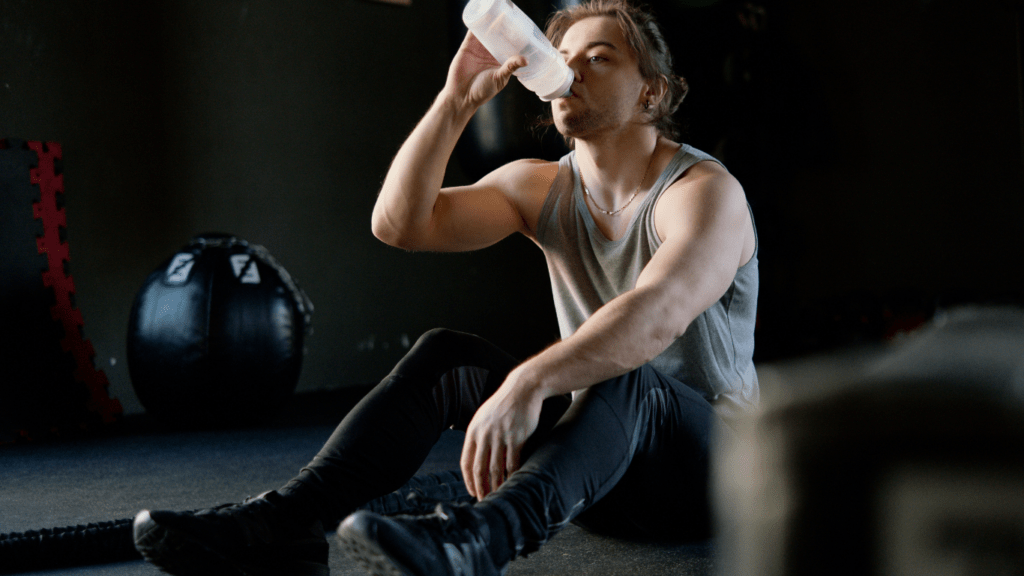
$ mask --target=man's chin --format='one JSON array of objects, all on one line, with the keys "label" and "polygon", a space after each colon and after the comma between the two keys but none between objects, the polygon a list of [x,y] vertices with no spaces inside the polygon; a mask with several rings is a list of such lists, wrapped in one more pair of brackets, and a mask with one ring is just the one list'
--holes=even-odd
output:
[{"label": "man's chin", "polygon": [[554,124],[555,128],[563,137],[577,139],[586,135],[589,131],[587,127],[588,123],[584,118],[556,118]]}]

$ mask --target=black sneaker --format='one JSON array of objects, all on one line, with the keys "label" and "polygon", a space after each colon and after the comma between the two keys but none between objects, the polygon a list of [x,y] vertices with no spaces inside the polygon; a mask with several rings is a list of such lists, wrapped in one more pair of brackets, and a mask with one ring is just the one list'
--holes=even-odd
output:
[{"label": "black sneaker", "polygon": [[197,512],[142,511],[135,518],[133,528],[135,546],[145,559],[164,571],[177,576],[285,576],[329,576],[328,558],[329,548],[321,523],[317,521],[301,529],[285,528],[273,501],[281,497],[275,492],[268,492],[239,504],[231,504]]},{"label": "black sneaker", "polygon": [[387,517],[365,511],[359,511],[347,517],[341,524],[337,532],[342,551],[372,576],[497,576],[505,573],[508,561],[497,566],[488,549],[489,530],[485,520],[469,505],[442,504],[438,504],[433,514],[418,516],[397,516]]}]

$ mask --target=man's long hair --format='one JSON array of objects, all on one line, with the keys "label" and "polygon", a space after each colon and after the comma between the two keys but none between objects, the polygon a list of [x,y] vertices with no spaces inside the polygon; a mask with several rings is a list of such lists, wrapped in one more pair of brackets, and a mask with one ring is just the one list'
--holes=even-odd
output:
[{"label": "man's long hair", "polygon": [[[663,76],[667,81],[668,87],[665,97],[648,111],[650,122],[662,136],[675,140],[679,138],[679,128],[674,118],[674,114],[683,101],[688,91],[688,85],[685,79],[674,74],[672,57],[660,27],[649,10],[631,4],[624,0],[589,0],[589,1],[557,11],[548,20],[546,35],[553,45],[557,47],[570,27],[584,18],[599,16],[610,16],[616,18],[631,48],[638,57],[640,74],[648,82],[658,82]],[[554,124],[549,111],[540,124],[547,127]]]}]

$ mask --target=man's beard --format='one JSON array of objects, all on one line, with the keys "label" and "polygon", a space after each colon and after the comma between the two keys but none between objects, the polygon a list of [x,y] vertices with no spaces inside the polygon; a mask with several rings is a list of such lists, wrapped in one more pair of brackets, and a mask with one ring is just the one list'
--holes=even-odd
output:
[{"label": "man's beard", "polygon": [[586,109],[573,113],[564,115],[560,118],[555,118],[555,126],[558,131],[563,137],[572,138],[578,138],[586,135],[592,132],[601,125],[601,116],[590,109]]}]

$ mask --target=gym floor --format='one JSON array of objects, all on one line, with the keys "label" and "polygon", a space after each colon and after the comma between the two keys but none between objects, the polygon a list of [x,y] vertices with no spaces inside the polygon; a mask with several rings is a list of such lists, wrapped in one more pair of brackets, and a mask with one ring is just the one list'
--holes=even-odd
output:
[{"label": "gym floor", "polygon": [[[193,510],[236,501],[281,486],[312,458],[340,420],[366,390],[344,389],[296,395],[276,420],[262,428],[213,431],[174,431],[143,414],[128,415],[111,433],[70,440],[2,446],[0,452],[0,535],[132,518],[139,509]],[[571,524],[537,553],[511,563],[508,576],[582,575],[587,576],[699,576],[716,574],[716,542],[710,541],[669,544],[645,541],[627,541],[589,533]],[[758,366],[763,400],[793,388],[806,387],[843,374],[851,378],[866,371],[891,351],[884,345],[869,345],[814,357]],[[160,572],[140,559],[109,564],[32,571],[39,576],[152,576]],[[424,473],[457,469],[463,434],[454,431],[445,433],[420,470]],[[345,560],[332,543],[331,576],[356,576],[364,574]],[[0,574],[13,573],[4,561],[5,549],[0,541]]]},{"label": "gym floor", "polygon": [[[118,520],[132,517],[140,508],[192,510],[240,500],[281,485],[310,460],[333,429],[340,416],[355,402],[352,393],[315,393],[296,396],[285,411],[271,426],[258,429],[218,431],[174,431],[141,415],[127,417],[114,433],[69,441],[7,446],[0,449],[0,534]],[[672,544],[626,541],[602,537],[570,526],[536,554],[514,562],[507,573],[511,576],[567,574],[582,575],[704,575],[713,573],[714,549],[712,541]],[[158,570],[140,559],[110,564],[37,571],[40,575],[112,576],[157,575]],[[420,471],[437,472],[456,468],[463,435],[455,431],[446,433]],[[334,576],[358,575],[363,572],[346,562],[332,543],[331,572]]]},{"label": "gym floor", "polygon": [[[0,535],[132,518],[140,508],[191,510],[232,502],[281,486],[306,464],[365,390],[346,389],[296,395],[281,415],[264,428],[214,431],[174,431],[142,414],[127,416],[113,431],[79,439],[0,446]],[[913,335],[890,343],[867,344],[818,356],[758,366],[763,405],[777,404],[782,398],[858,380],[867,375],[930,377],[940,384],[960,374],[976,375],[985,394],[1012,392],[1019,401],[1024,347],[1023,310],[977,308],[950,312]],[[513,562],[509,575],[618,575],[682,576],[714,574],[728,559],[714,541],[669,544],[608,538],[570,526],[534,555]],[[158,570],[139,559],[115,563],[47,570],[34,570],[34,574],[83,576],[156,575]],[[461,433],[447,432],[421,468],[421,473],[456,469],[462,441]],[[354,576],[362,573],[332,548],[331,569],[333,576]],[[13,573],[9,542],[0,537],[0,574]],[[1018,556],[1001,556],[997,554],[977,558],[1018,561]],[[1009,529],[1009,538],[1020,533]],[[1002,383],[1014,386],[1002,391]]]}]

